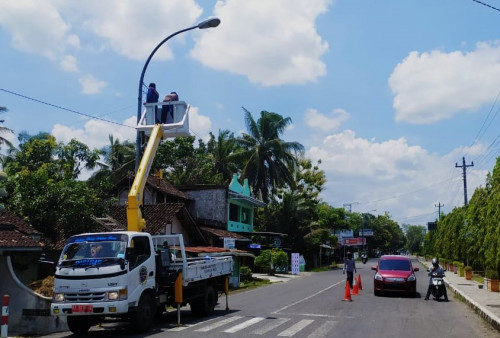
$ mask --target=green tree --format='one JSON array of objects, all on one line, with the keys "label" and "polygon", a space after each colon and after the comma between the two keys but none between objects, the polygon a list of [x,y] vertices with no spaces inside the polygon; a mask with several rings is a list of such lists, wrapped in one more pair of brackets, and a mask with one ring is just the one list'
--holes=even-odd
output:
[{"label": "green tree", "polygon": [[276,194],[278,189],[287,185],[293,189],[295,188],[295,182],[293,174],[298,163],[297,155],[302,153],[304,148],[299,142],[285,142],[280,137],[284,132],[286,127],[292,123],[291,117],[284,118],[280,115],[272,112],[262,111],[259,119],[255,121],[250,112],[244,108],[245,114],[245,120],[248,133],[244,133],[239,139],[239,143],[242,148],[237,157],[244,162],[242,173],[243,178],[247,178],[255,196],[261,198],[265,203],[269,202],[271,196]]},{"label": "green tree", "polygon": [[[98,199],[94,190],[88,187],[85,182],[75,180],[80,168],[87,167],[95,160],[95,151],[86,151],[86,146],[80,143],[74,142],[67,144],[57,143],[53,136],[44,133],[31,137],[24,134],[20,137],[20,149],[13,154],[12,158],[4,168],[8,175],[6,186],[9,193],[5,203],[12,211],[27,218],[32,226],[43,233],[46,238],[53,239],[60,235],[69,235],[93,230],[94,225],[91,216],[103,214],[107,206]],[[72,161],[71,156],[75,156]]]},{"label": "green tree", "polygon": [[278,269],[285,269],[288,265],[288,256],[283,250],[279,249],[271,249],[269,250],[264,250],[257,256],[255,260],[255,264],[271,275],[274,275]]},{"label": "green tree", "polygon": [[102,163],[97,161],[97,165],[101,168],[89,179],[89,183],[96,186],[102,183],[102,180],[108,181],[112,185],[117,183],[125,177],[131,172],[135,171],[135,144],[128,141],[122,142],[118,139],[114,139],[112,135],[109,135],[110,144],[108,146],[101,148],[101,156],[104,160]]},{"label": "green tree", "polygon": [[[12,133],[14,132],[10,129],[3,126],[0,126],[0,146],[5,144],[6,145],[10,148],[14,148],[13,144],[7,139],[5,137],[1,136],[6,133]],[[0,114],[7,112],[8,110],[6,107],[0,106]]]},{"label": "green tree", "polygon": [[152,171],[159,170],[163,170],[165,179],[174,185],[211,184],[222,184],[223,180],[222,174],[215,174],[213,158],[207,155],[207,146],[200,138],[198,141],[198,147],[195,146],[195,137],[180,137],[170,140],[168,140],[160,144],[152,167]]},{"label": "green tree", "polygon": [[412,253],[421,253],[422,249],[422,244],[424,240],[425,232],[426,228],[424,226],[412,225],[408,225],[406,228],[406,234],[405,232],[406,240],[405,249]]},{"label": "green tree", "polygon": [[237,162],[236,154],[238,150],[238,144],[233,132],[226,130],[220,130],[217,139],[214,134],[210,132],[210,139],[207,144],[208,153],[212,156],[214,164],[215,175],[221,175],[224,184],[229,184],[234,173],[238,173],[241,169],[241,163]]}]

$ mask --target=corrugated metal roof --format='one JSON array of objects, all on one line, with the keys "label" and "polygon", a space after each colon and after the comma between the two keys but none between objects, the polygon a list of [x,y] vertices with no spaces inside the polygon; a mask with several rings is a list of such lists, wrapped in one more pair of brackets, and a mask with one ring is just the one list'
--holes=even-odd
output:
[{"label": "corrugated metal roof", "polygon": [[200,226],[200,229],[205,232],[212,234],[219,237],[220,238],[231,238],[239,240],[250,241],[252,241],[251,240],[237,233],[222,229],[206,227],[204,226]]}]

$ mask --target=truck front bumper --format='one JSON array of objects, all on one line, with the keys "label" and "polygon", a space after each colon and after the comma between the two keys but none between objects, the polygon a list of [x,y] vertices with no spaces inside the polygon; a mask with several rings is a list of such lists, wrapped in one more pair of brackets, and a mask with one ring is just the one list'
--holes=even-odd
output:
[{"label": "truck front bumper", "polygon": [[123,314],[128,312],[129,306],[128,301],[124,300],[124,301],[97,302],[95,303],[51,303],[51,315],[58,316],[74,316],[97,315],[110,315],[108,316]]}]

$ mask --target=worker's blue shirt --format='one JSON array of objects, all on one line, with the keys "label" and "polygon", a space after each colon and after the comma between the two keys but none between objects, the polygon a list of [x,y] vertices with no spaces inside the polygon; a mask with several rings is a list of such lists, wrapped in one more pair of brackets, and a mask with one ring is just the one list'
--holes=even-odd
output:
[{"label": "worker's blue shirt", "polygon": [[354,259],[346,259],[344,265],[344,271],[352,272],[357,269],[356,268]]}]

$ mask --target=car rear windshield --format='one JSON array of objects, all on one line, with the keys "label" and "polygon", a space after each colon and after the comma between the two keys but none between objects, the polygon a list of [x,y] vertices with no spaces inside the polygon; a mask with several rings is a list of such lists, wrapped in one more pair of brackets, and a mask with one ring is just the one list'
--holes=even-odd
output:
[{"label": "car rear windshield", "polygon": [[410,262],[406,260],[381,260],[380,263],[379,270],[390,270],[407,271],[411,270],[410,266]]}]

